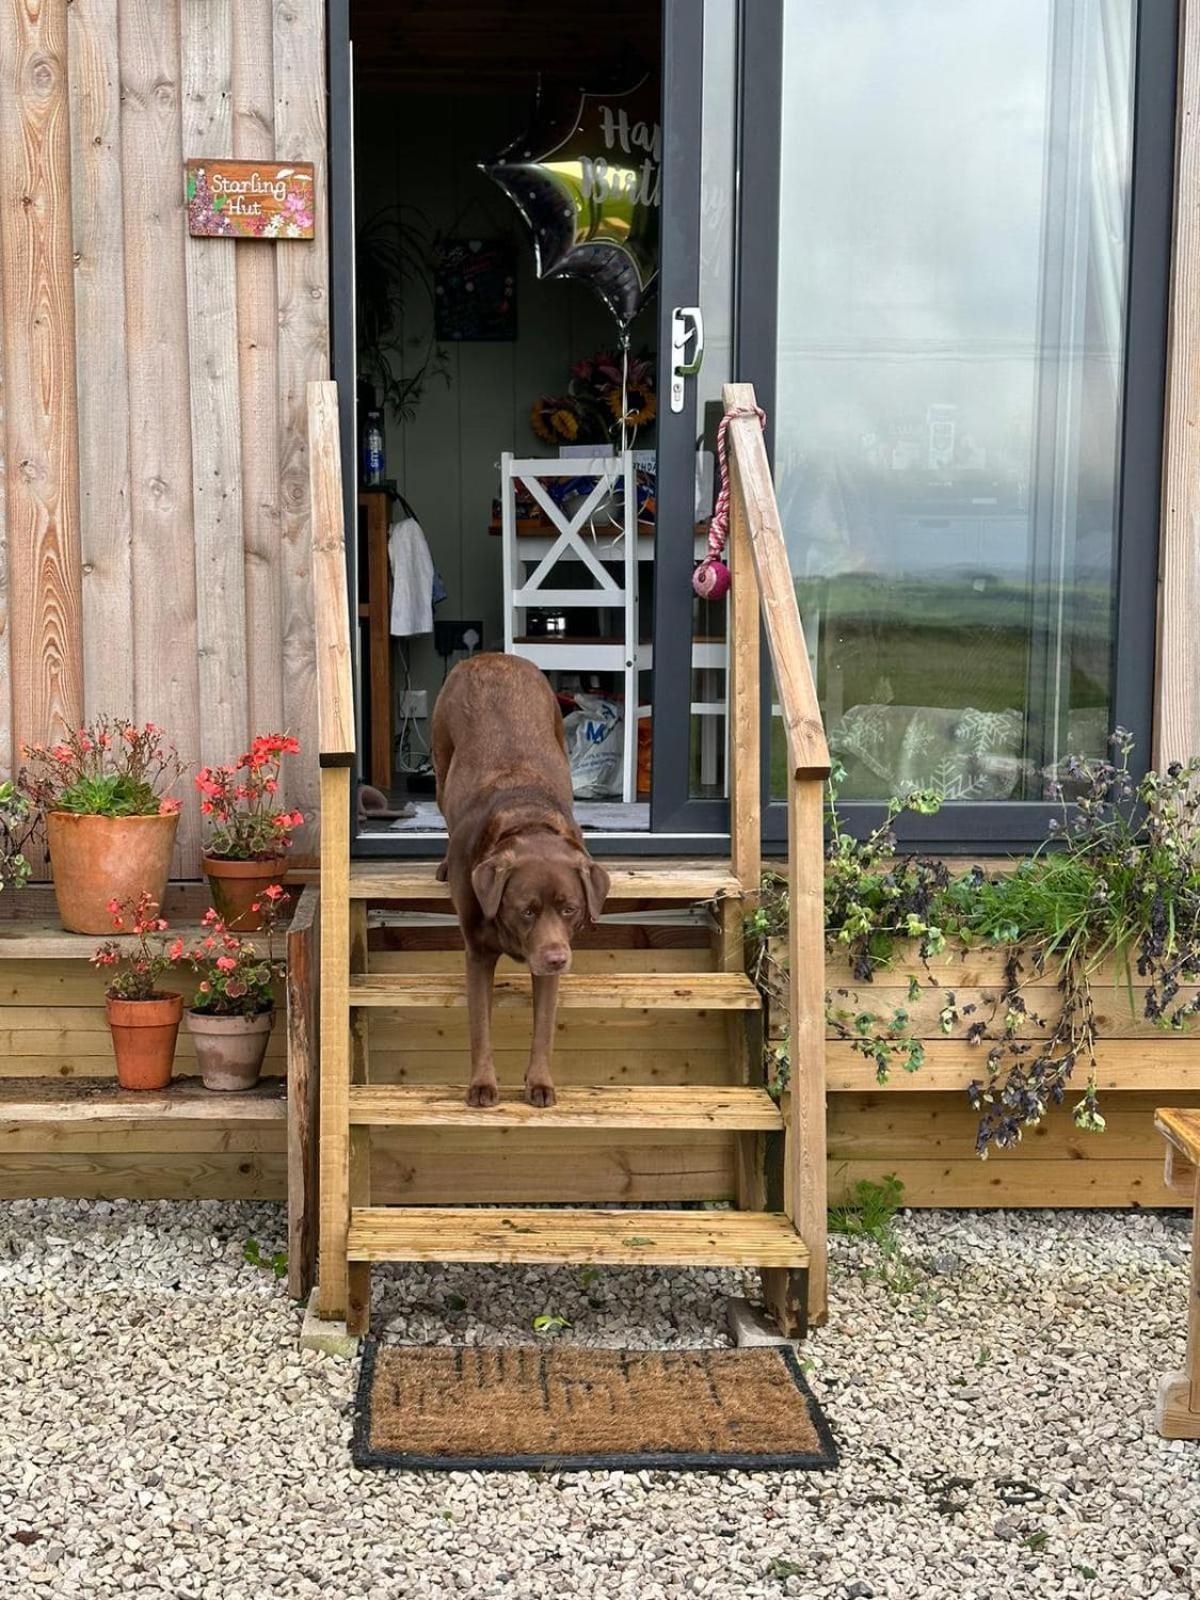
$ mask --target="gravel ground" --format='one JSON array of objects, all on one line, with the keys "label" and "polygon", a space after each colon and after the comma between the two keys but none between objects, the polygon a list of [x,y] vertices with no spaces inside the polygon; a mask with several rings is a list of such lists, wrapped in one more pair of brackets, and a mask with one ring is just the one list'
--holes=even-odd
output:
[{"label": "gravel ground", "polygon": [[[899,1221],[900,1258],[883,1269],[877,1246],[835,1241],[834,1320],[805,1346],[812,1382],[840,1438],[842,1469],[829,1474],[360,1475],[348,1462],[348,1429],[356,1365],[297,1351],[298,1313],[270,1272],[243,1260],[246,1238],[279,1249],[284,1219],[277,1206],[53,1202],[0,1206],[0,1592],[16,1598],[140,1595],[185,1600],[388,1600],[401,1596],[750,1597],[938,1597],[1077,1596],[1164,1600],[1200,1595],[1200,1444],[1158,1440],[1150,1420],[1156,1376],[1182,1359],[1188,1236],[1181,1216],[1044,1213],[923,1213]],[[724,1343],[722,1295],[747,1287],[738,1273],[607,1271],[584,1284],[578,1273],[455,1268],[381,1271],[376,1324],[406,1340],[530,1341],[533,1316],[557,1312],[574,1325],[563,1337],[596,1344]]]}]

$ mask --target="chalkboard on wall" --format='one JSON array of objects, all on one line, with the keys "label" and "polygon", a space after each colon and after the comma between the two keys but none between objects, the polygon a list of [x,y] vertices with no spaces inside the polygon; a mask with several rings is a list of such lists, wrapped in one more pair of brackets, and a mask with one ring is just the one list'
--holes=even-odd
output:
[{"label": "chalkboard on wall", "polygon": [[438,246],[435,263],[435,338],[440,342],[510,342],[517,338],[515,250],[511,239],[447,239]]}]

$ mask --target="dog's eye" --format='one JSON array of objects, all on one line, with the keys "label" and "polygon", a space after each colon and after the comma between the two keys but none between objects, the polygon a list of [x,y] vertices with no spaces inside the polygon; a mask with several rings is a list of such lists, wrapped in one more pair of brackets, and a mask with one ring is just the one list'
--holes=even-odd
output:
[{"label": "dog's eye", "polygon": [[522,914],[526,920],[533,920],[537,914],[537,908],[532,905],[524,907]]},{"label": "dog's eye", "polygon": [[561,915],[568,917],[575,915],[578,908],[572,903],[564,903],[561,908]]}]

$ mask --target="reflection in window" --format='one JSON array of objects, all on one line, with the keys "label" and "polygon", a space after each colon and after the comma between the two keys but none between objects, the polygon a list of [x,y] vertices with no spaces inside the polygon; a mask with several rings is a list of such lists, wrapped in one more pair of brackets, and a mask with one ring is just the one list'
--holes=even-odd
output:
[{"label": "reflection in window", "polygon": [[845,799],[876,799],[930,785],[952,800],[1040,799],[1064,755],[1100,753],[1111,719],[1119,448],[1130,173],[1135,0],[843,0],[786,0],[776,461],[784,524],[833,753],[847,768]]}]

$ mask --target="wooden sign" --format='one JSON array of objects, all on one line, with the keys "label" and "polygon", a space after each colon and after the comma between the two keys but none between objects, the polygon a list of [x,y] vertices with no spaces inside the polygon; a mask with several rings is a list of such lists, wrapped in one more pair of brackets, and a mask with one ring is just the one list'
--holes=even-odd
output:
[{"label": "wooden sign", "polygon": [[197,158],[186,162],[186,195],[189,233],[195,237],[221,237],[249,239],[312,239],[314,235],[314,166],[310,163],[275,163]]}]

